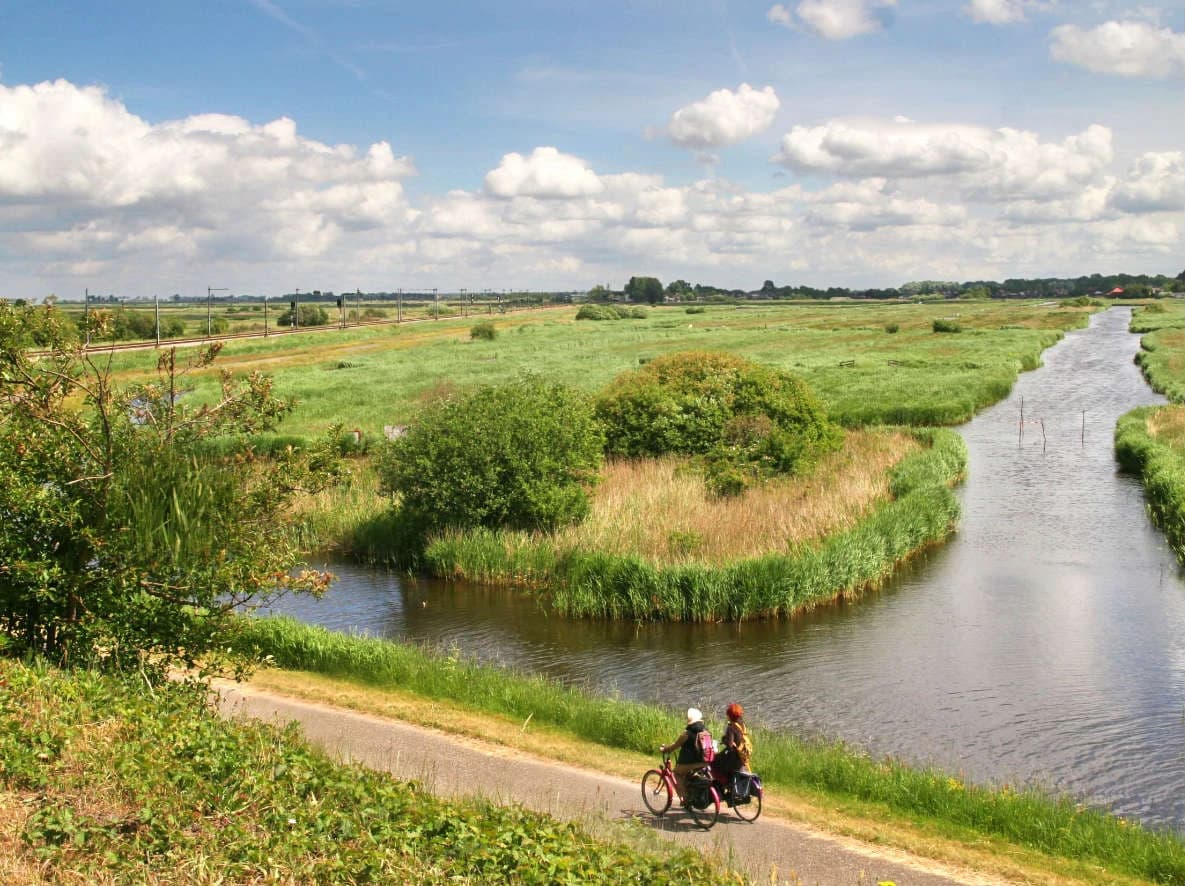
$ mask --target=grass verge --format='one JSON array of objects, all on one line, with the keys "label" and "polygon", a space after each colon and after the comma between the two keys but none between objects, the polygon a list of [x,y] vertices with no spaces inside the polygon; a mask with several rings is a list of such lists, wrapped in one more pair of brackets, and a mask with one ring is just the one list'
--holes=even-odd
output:
[{"label": "grass verge", "polygon": [[1170,546],[1181,563],[1185,564],[1185,406],[1140,407],[1120,417],[1115,430],[1116,457],[1124,469],[1139,476],[1144,487],[1148,510],[1154,522],[1162,529]]},{"label": "grass verge", "polygon": [[[957,433],[943,429],[925,429],[912,432],[921,447],[887,471],[887,495],[857,522],[851,513],[831,524],[855,523],[824,538],[791,539],[791,550],[719,563],[667,562],[635,552],[619,553],[583,546],[580,537],[481,530],[445,534],[430,541],[424,555],[425,566],[435,575],[486,583],[527,585],[537,590],[551,607],[565,616],[702,621],[781,616],[838,596],[849,596],[882,582],[900,562],[925,546],[942,541],[958,522],[958,505],[949,487],[962,477],[966,462],[966,445]],[[629,510],[636,499],[626,498],[618,503],[618,511],[601,521],[622,527],[630,524]],[[781,506],[788,510],[799,507],[802,497],[793,493]],[[675,540],[699,540],[699,533],[671,533]],[[667,507],[668,513],[686,513],[691,508]]]},{"label": "grass verge", "polygon": [[[1092,882],[1117,882],[1130,877],[1164,884],[1185,884],[1185,844],[1177,835],[1151,831],[1065,799],[1031,790],[977,786],[938,770],[913,768],[891,759],[877,760],[843,745],[805,740],[781,731],[755,731],[757,769],[774,794],[783,790],[843,809],[862,809],[866,817],[876,817],[880,809],[891,817],[967,843],[979,840],[1049,856],[1067,870],[1098,867],[1111,874]],[[237,642],[271,657],[278,666],[409,693],[544,728],[613,749],[647,754],[679,731],[683,722],[669,711],[566,687],[538,676],[520,674],[467,661],[456,655],[439,655],[405,644],[343,635],[284,619],[247,619]],[[718,732],[722,724],[710,723]]]},{"label": "grass verge", "polygon": [[735,883],[739,880],[693,852],[645,853],[622,843],[591,837],[584,829],[516,807],[439,800],[416,785],[356,766],[335,763],[287,729],[224,720],[209,708],[204,685],[170,684],[147,690],[141,681],[81,671],[67,672],[0,660],[0,806],[9,811],[0,820],[6,882],[167,883],[289,883],[552,884],[684,882]]}]

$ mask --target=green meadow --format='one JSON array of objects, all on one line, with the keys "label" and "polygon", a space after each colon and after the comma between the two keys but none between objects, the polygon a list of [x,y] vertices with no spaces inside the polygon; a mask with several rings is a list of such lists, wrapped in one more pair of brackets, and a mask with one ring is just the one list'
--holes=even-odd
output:
[{"label": "green meadow", "polygon": [[[709,306],[704,312],[688,314],[686,307],[668,306],[650,310],[646,318],[606,322],[576,321],[574,307],[549,308],[493,316],[497,334],[493,341],[469,337],[474,318],[456,318],[227,342],[217,366],[239,372],[255,369],[274,375],[277,390],[299,402],[282,429],[284,435],[311,437],[336,424],[377,439],[385,426],[408,423],[423,397],[454,388],[508,380],[524,370],[592,392],[622,372],[657,354],[696,349],[722,350],[791,371],[812,385],[833,418],[850,427],[867,424],[946,425],[959,423],[1007,394],[1019,372],[1039,366],[1041,352],[1068,330],[1085,325],[1092,308],[1010,301],[870,304],[756,304]],[[156,365],[153,353],[123,352],[110,357],[121,376],[141,375]],[[212,397],[217,389],[215,373],[197,377],[194,397]],[[934,320],[957,319],[959,333],[934,332]]]}]

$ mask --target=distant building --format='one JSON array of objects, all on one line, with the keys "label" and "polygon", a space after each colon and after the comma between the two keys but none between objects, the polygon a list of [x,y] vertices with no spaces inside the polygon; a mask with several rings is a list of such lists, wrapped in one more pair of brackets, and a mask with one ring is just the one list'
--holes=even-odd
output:
[{"label": "distant building", "polygon": [[1110,291],[1106,294],[1111,297],[1123,295],[1125,291],[1122,287],[1117,286]]}]

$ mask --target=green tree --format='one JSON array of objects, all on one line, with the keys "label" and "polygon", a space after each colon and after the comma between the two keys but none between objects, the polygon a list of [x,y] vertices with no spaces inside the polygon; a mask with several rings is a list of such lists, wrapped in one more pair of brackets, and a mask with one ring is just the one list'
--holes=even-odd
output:
[{"label": "green tree", "polygon": [[385,491],[397,497],[404,516],[424,531],[445,527],[476,528],[550,529],[580,520],[588,511],[587,487],[595,481],[602,459],[603,438],[587,397],[562,385],[526,376],[504,385],[484,387],[429,403],[412,423],[408,433],[385,447],[377,463]]},{"label": "green tree", "polygon": [[630,278],[625,288],[625,293],[628,301],[656,304],[662,303],[664,296],[663,286],[657,278],[651,277],[641,277],[635,276]]},{"label": "green tree", "polygon": [[[288,452],[268,464],[254,457],[248,444],[253,434],[274,427],[292,406],[273,395],[271,379],[256,373],[237,380],[224,371],[219,396],[211,403],[189,403],[184,383],[188,370],[209,368],[221,347],[217,344],[193,356],[190,366],[179,366],[175,349],[161,352],[156,381],[119,387],[113,382],[109,362],[83,351],[72,338],[72,325],[45,308],[18,308],[0,301],[0,476],[0,513],[0,645],[17,654],[36,653],[63,664],[102,662],[158,669],[202,660],[215,669],[244,665],[242,656],[219,657],[235,624],[234,610],[287,589],[320,591],[328,578],[317,572],[289,573],[300,559],[281,518],[294,496],[330,481],[336,469],[328,439],[305,454]],[[32,357],[22,344],[32,328],[47,342],[48,356]],[[216,455],[224,438],[230,438],[238,455]],[[110,328],[91,329],[93,339],[110,338]]]}]

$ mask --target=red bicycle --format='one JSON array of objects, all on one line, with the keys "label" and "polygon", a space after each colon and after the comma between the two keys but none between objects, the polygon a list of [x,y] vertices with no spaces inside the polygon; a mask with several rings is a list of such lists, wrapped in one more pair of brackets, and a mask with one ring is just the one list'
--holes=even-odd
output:
[{"label": "red bicycle", "polygon": [[657,816],[662,816],[671,808],[673,797],[678,796],[681,802],[697,825],[706,830],[711,829],[719,818],[721,798],[708,765],[687,774],[688,793],[686,797],[679,793],[677,781],[671,765],[671,757],[664,754],[662,767],[648,770],[642,778],[641,786],[643,801],[650,812]]}]

